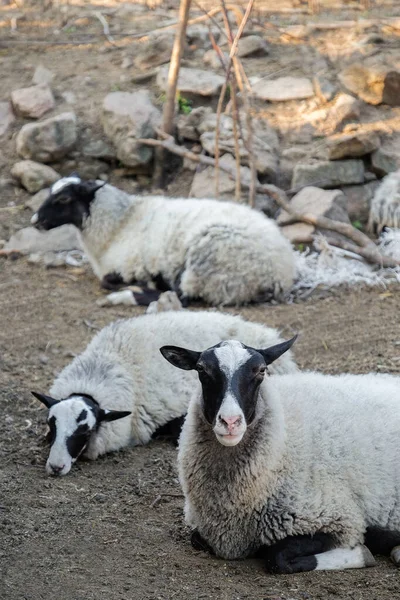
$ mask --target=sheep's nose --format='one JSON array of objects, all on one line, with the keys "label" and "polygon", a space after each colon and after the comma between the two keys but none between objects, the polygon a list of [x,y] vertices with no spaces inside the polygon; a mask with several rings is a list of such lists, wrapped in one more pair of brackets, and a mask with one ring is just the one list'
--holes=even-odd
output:
[{"label": "sheep's nose", "polygon": [[63,469],[65,465],[57,466],[59,465],[54,465],[50,464],[50,467],[52,471],[53,476],[54,475],[59,475]]},{"label": "sheep's nose", "polygon": [[235,415],[237,416],[227,417],[219,417],[220,421],[226,426],[229,432],[233,431],[234,429],[240,425],[242,419],[240,415]]}]

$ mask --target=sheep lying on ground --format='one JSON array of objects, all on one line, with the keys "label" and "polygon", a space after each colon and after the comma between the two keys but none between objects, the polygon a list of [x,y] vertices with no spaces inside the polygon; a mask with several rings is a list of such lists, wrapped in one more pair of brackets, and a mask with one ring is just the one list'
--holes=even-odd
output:
[{"label": "sheep lying on ground", "polygon": [[377,374],[329,376],[310,372],[265,377],[267,370],[293,343],[294,339],[260,351],[236,341],[223,342],[203,352],[168,346],[160,349],[164,357],[178,368],[198,371],[201,387],[190,403],[180,439],[179,458],[179,474],[185,497],[186,520],[195,530],[192,540],[195,547],[209,548],[224,559],[237,559],[258,553],[267,557],[270,567],[285,573],[321,569],[339,569],[363,567],[374,564],[374,559],[364,542],[377,552],[392,552],[392,558],[400,565],[400,518],[400,378]]},{"label": "sheep lying on ground", "polygon": [[[157,430],[169,423],[176,425],[176,419],[185,415],[194,383],[192,374],[183,374],[171,368],[160,356],[159,347],[166,343],[186,344],[200,348],[237,335],[250,344],[266,345],[278,342],[279,336],[276,330],[257,324],[244,321],[239,317],[213,312],[172,311],[118,321],[106,327],[96,335],[83,353],[77,357],[58,376],[50,390],[50,396],[34,393],[49,409],[48,420],[52,445],[46,467],[48,474],[65,475],[82,452],[88,459],[94,459],[107,452],[117,450],[129,445],[146,444]],[[292,356],[285,356],[273,366],[276,372],[289,372],[297,370]]]},{"label": "sheep lying on ground", "polygon": [[384,227],[394,228],[396,229],[400,228],[400,169],[386,176],[377,190],[371,202],[370,212],[368,225],[368,229],[375,232],[379,235]]},{"label": "sheep lying on ground", "polygon": [[[139,281],[154,281],[161,291],[168,289],[175,290],[183,301],[199,298],[212,305],[234,305],[271,299],[281,299],[293,284],[294,268],[294,255],[290,244],[281,233],[275,222],[256,211],[242,205],[214,200],[168,199],[161,196],[153,197],[131,196],[113,186],[93,181],[83,181],[78,177],[72,176],[60,180],[52,186],[50,196],[32,218],[32,224],[39,228],[48,230],[66,223],[73,223],[81,232],[83,245],[95,273],[103,282],[104,287],[111,289]],[[139,294],[137,298],[140,303],[149,303],[148,299]]]}]

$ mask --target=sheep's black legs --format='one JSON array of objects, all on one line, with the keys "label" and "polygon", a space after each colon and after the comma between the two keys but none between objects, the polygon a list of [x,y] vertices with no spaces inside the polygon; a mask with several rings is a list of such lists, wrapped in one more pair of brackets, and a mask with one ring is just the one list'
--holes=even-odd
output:
[{"label": "sheep's black legs", "polygon": [[368,548],[362,545],[351,548],[335,548],[334,540],[328,534],[320,533],[313,536],[290,536],[273,546],[263,549],[257,554],[267,559],[267,571],[279,573],[294,573],[315,570],[341,570],[351,568],[360,568],[372,566],[376,563]]},{"label": "sheep's black legs", "polygon": [[185,414],[183,416],[173,419],[164,425],[159,427],[154,433],[152,437],[155,438],[165,437],[173,441],[174,444],[177,445],[185,418]]}]

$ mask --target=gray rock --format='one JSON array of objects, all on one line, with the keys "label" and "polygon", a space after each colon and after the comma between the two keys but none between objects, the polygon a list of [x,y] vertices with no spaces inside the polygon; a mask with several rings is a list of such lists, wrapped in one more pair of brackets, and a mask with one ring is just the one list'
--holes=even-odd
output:
[{"label": "gray rock", "polygon": [[[186,31],[186,39],[189,46],[193,49],[200,48],[205,50],[210,48],[212,46],[209,33],[210,29],[207,25],[195,24],[188,27]],[[217,43],[220,36],[220,30],[216,27],[211,27],[211,31]]]},{"label": "gray rock", "polygon": [[367,223],[368,219],[371,202],[376,190],[380,186],[380,181],[373,181],[364,185],[350,186],[343,187],[342,191],[346,199],[346,206],[349,217],[352,221],[358,220],[362,223]]},{"label": "gray rock", "polygon": [[[216,70],[223,68],[221,62],[221,60],[218,54],[215,50],[211,48],[205,52],[203,58],[203,62],[207,65]],[[224,61],[225,59],[225,64],[227,64],[229,57],[228,53],[222,52]]]},{"label": "gray rock", "polygon": [[[253,149],[256,165],[257,172],[273,179],[276,177],[278,168],[277,150],[278,140],[276,133],[266,122],[259,119],[253,125]],[[201,133],[200,140],[203,147],[209,154],[215,156],[215,148],[216,136],[215,132],[216,122],[216,114],[212,113],[207,115],[205,119],[201,122],[198,128]],[[233,119],[228,115],[222,115],[220,121],[219,147],[221,152],[228,152],[234,155],[235,151],[233,132]],[[249,154],[242,139],[239,139],[239,145],[240,161],[242,165],[249,166]],[[244,140],[247,140],[248,134],[245,121],[242,114],[241,124]]]},{"label": "gray rock", "polygon": [[369,104],[377,105],[383,103],[393,106],[400,106],[400,70],[394,69],[380,61],[375,64],[357,63],[351,65],[340,72],[338,76],[340,81],[347,89],[355,94]]},{"label": "gray rock", "polygon": [[10,125],[14,122],[15,118],[12,110],[10,102],[0,102],[0,136],[4,135],[7,131]]},{"label": "gray rock", "polygon": [[76,228],[72,225],[63,225],[63,226],[44,232],[42,232],[32,227],[25,228],[20,230],[11,237],[4,247],[5,251],[18,251],[24,254],[64,251],[62,250],[82,249]]},{"label": "gray rock", "polygon": [[312,83],[308,78],[298,77],[292,77],[283,77],[273,80],[262,80],[256,83],[253,87],[253,92],[255,96],[263,100],[274,102],[310,98],[314,96],[314,91]]},{"label": "gray rock", "polygon": [[385,140],[380,148],[371,155],[371,170],[379,176],[383,176],[400,169],[400,134],[396,134]]},{"label": "gray rock", "polygon": [[32,82],[36,85],[45,84],[43,85],[48,85],[53,81],[54,77],[54,73],[42,65],[41,64],[36,67],[33,77]]},{"label": "gray rock", "polygon": [[380,144],[380,138],[378,134],[374,132],[353,132],[355,133],[343,134],[337,134],[328,138],[327,140],[327,144],[329,159],[335,160],[344,158],[366,156],[364,155],[369,154],[379,148]]},{"label": "gray rock", "polygon": [[[178,88],[181,94],[186,94],[188,93],[203,96],[212,96],[219,93],[224,82],[225,78],[222,76],[209,71],[198,69],[184,67],[180,69],[178,81]],[[169,66],[162,66],[157,76],[157,85],[164,91],[166,91]]]},{"label": "gray rock", "polygon": [[212,114],[212,109],[209,107],[199,107],[194,109],[188,115],[179,115],[177,122],[177,129],[180,137],[187,140],[198,141],[200,138],[199,126],[205,121],[206,117]]},{"label": "gray rock", "polygon": [[23,117],[34,118],[36,119],[42,117],[45,113],[54,108],[55,104],[54,98],[51,89],[45,84],[41,84],[32,87],[15,90],[11,93],[11,100],[15,113]]},{"label": "gray rock", "polygon": [[268,46],[265,40],[261,37],[257,35],[250,35],[241,38],[238,43],[237,56],[241,58],[253,56],[264,56],[269,53]]},{"label": "gray rock", "polygon": [[[193,180],[190,192],[190,197],[201,198],[216,198],[215,189],[215,171],[214,167],[210,166],[201,171],[197,171]],[[235,190],[235,180],[230,177],[228,173],[220,169],[219,174],[219,199],[234,200]],[[235,171],[235,158],[230,154],[226,154],[220,157],[220,163],[224,164]],[[250,182],[250,169],[247,167],[241,167],[241,177]],[[248,196],[248,190],[243,190],[242,195],[242,199],[246,200]]]},{"label": "gray rock", "polygon": [[328,120],[331,131],[338,131],[347,123],[358,120],[360,116],[360,102],[355,98],[347,94],[340,94],[331,108],[328,113]]},{"label": "gray rock", "polygon": [[153,105],[148,90],[140,90],[134,93],[122,92],[116,92],[108,94],[103,101],[102,122],[105,134],[109,137],[115,146],[118,159],[125,165],[131,167],[138,167],[147,166],[151,161],[153,154],[152,148],[138,143],[137,138],[150,138],[155,136],[155,128],[159,126],[161,119],[160,111]]},{"label": "gray rock", "polygon": [[323,188],[332,188],[344,185],[360,184],[364,182],[364,166],[361,160],[354,159],[345,161],[318,161],[311,163],[300,163],[295,166],[293,176],[291,188],[300,188],[306,186],[317,186]]},{"label": "gray rock", "polygon": [[328,102],[332,99],[336,92],[336,87],[328,81],[328,80],[321,76],[316,76],[313,81],[316,96],[323,102]]},{"label": "gray rock", "polygon": [[25,202],[24,206],[30,209],[34,212],[37,212],[43,203],[48,197],[50,192],[50,188],[43,188],[27,201]]},{"label": "gray rock", "polygon": [[[310,213],[317,216],[324,216],[341,222],[350,223],[346,208],[346,201],[343,193],[339,190],[335,190],[327,191],[314,186],[310,186],[303,189],[293,197],[290,203],[291,207],[297,212],[302,213]],[[313,225],[302,223],[296,223],[292,216],[285,211],[282,210],[277,220],[282,227],[282,231],[287,238],[293,243],[309,243],[316,231]],[[336,237],[330,231],[327,237]]]},{"label": "gray rock", "polygon": [[171,58],[171,54],[174,41],[174,37],[165,33],[164,35],[152,36],[149,37],[148,41],[135,45],[134,65],[141,70],[149,70],[169,62]]},{"label": "gray rock", "polygon": [[61,177],[54,169],[46,165],[29,160],[18,161],[12,168],[11,171],[12,176],[16,178],[27,191],[34,193],[42,189],[51,185]]},{"label": "gray rock", "polygon": [[30,123],[23,126],[17,136],[16,141],[17,152],[22,158],[35,160],[46,163],[55,161],[65,156],[75,145],[77,138],[77,127],[75,114],[71,112],[66,112],[37,123]]},{"label": "gray rock", "polygon": [[100,159],[107,160],[116,160],[116,152],[114,148],[109,144],[101,140],[91,140],[82,146],[82,154],[87,157]]}]

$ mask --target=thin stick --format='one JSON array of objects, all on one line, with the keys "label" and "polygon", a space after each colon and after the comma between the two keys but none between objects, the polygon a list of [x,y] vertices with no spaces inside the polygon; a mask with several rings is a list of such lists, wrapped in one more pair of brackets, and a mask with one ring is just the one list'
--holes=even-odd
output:
[{"label": "thin stick", "polygon": [[103,27],[103,32],[105,36],[109,43],[114,44],[114,41],[111,35],[110,36],[110,31],[109,26],[105,18],[102,13],[97,11],[93,11],[93,16],[99,20]]}]

